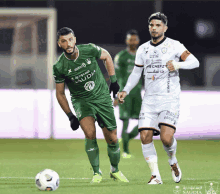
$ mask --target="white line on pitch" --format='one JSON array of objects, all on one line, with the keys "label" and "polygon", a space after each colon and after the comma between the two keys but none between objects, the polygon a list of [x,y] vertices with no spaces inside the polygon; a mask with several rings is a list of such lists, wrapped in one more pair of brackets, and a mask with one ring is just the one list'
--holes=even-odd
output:
[{"label": "white line on pitch", "polygon": [[[35,177],[0,177],[0,179],[35,179]],[[61,178],[59,179],[63,179],[66,180],[64,179],[69,180],[88,180],[92,178]],[[185,178],[182,180],[189,180],[196,181],[203,180],[207,180],[207,178]],[[172,180],[170,179],[162,179],[165,180]],[[217,180],[215,179],[210,179],[210,181],[213,180]],[[109,178],[102,178],[105,179],[111,179]]]},{"label": "white line on pitch", "polygon": [[[35,177],[0,177],[0,179],[35,179]],[[84,179],[92,179],[90,178],[59,178],[62,179],[75,179],[73,180],[77,179],[81,180]]]}]

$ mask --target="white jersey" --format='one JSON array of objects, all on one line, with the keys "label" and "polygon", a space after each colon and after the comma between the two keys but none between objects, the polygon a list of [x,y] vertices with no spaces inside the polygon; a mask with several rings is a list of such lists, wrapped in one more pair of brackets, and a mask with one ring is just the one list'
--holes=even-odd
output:
[{"label": "white jersey", "polygon": [[170,72],[166,67],[166,63],[170,60],[174,60],[178,62],[183,52],[187,50],[181,42],[165,37],[160,43],[154,44],[149,41],[141,45],[138,49],[136,55],[135,64],[144,66],[145,91],[144,99],[142,100],[149,99],[151,95],[154,99],[158,97],[158,99],[164,98],[167,99],[179,98],[180,90],[179,74],[178,70]]}]

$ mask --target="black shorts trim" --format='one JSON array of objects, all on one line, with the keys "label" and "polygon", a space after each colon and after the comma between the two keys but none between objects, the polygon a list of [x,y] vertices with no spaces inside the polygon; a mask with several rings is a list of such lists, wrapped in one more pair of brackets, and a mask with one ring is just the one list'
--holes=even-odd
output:
[{"label": "black shorts trim", "polygon": [[150,127],[146,128],[139,128],[138,131],[140,132],[144,130],[153,130],[153,136],[157,136],[160,135],[160,131],[154,128],[148,128]]},{"label": "black shorts trim", "polygon": [[167,126],[174,129],[176,132],[176,127],[172,125],[165,123],[160,123],[159,122],[158,127],[161,128],[161,125]]},{"label": "black shorts trim", "polygon": [[135,66],[140,67],[144,67],[144,65],[136,65],[135,63]]}]

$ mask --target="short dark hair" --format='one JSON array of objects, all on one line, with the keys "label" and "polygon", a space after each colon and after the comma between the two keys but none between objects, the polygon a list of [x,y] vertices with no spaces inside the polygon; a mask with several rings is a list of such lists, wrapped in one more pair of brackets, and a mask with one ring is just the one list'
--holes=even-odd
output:
[{"label": "short dark hair", "polygon": [[168,22],[167,17],[166,15],[160,12],[155,12],[157,13],[153,13],[148,19],[148,23],[150,23],[151,20],[156,19],[161,20],[166,26]]},{"label": "short dark hair", "polygon": [[57,33],[57,40],[59,40],[60,36],[65,35],[67,35],[71,33],[75,36],[75,35],[72,29],[67,27],[62,27],[64,28],[59,29]]},{"label": "short dark hair", "polygon": [[126,33],[126,38],[127,36],[128,35],[135,35],[139,36],[138,33],[138,31],[134,29],[130,29],[132,30],[128,30]]}]

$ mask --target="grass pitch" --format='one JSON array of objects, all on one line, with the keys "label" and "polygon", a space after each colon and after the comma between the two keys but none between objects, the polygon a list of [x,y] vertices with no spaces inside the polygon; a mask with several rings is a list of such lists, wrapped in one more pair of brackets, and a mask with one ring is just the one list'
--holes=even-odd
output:
[{"label": "grass pitch", "polygon": [[[140,194],[151,194],[194,193],[208,193],[205,191],[211,189],[209,182],[213,183],[212,190],[220,183],[220,167],[219,163],[220,159],[220,140],[194,140],[186,141],[178,140],[177,156],[183,175],[181,182],[177,184],[173,181],[166,153],[163,149],[162,144],[159,140],[154,141],[158,156],[159,169],[163,180],[163,185],[146,185],[150,178],[150,171],[143,157],[141,149],[141,144],[140,140],[132,140],[130,143],[130,150],[133,156],[130,160],[121,158],[119,168],[130,181],[129,183],[122,183],[111,180],[109,176],[110,165],[107,153],[107,146],[104,140],[98,140],[100,152],[100,167],[103,173],[103,181],[99,184],[94,185],[90,183],[92,176],[92,172],[84,147],[84,140],[79,140],[75,139],[69,140],[48,140],[26,139],[0,139],[1,150],[0,161],[0,194],[29,194],[43,192],[38,190],[35,185],[34,177],[40,171],[46,168],[54,169],[60,175],[60,187],[53,193],[62,194]],[[220,193],[220,187],[218,192]]]}]

